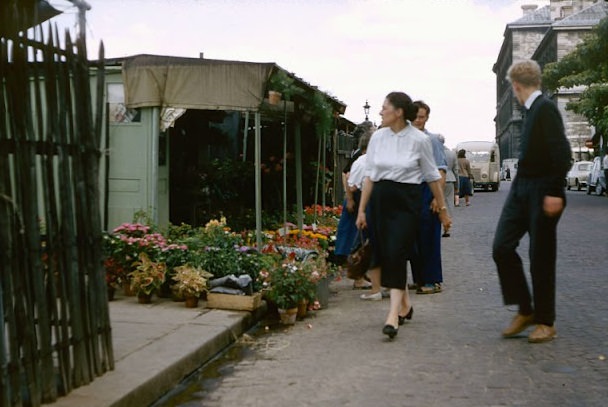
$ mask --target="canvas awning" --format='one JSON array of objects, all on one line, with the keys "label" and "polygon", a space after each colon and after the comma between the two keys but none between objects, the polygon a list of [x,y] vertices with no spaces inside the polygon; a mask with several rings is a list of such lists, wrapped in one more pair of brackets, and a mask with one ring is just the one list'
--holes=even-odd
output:
[{"label": "canvas awning", "polygon": [[275,65],[274,63],[259,63],[147,55],[138,55],[124,60],[122,69],[125,88],[125,102],[128,107],[133,108],[155,106],[207,110],[258,111],[264,97],[266,83]]}]

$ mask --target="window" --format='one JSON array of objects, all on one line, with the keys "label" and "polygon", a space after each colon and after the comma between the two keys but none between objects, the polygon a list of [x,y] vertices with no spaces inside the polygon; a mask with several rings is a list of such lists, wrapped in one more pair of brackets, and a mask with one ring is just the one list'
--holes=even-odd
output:
[{"label": "window", "polygon": [[110,123],[114,124],[123,123],[141,122],[141,114],[140,109],[128,108],[125,106],[124,99],[124,84],[112,83],[107,85],[107,91],[109,108],[108,111]]}]

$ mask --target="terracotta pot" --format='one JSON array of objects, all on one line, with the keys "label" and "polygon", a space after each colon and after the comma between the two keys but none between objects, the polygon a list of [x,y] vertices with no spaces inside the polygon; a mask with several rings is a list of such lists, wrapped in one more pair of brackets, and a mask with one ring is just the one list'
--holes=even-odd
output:
[{"label": "terracotta pot", "polygon": [[298,304],[297,311],[297,318],[302,319],[306,317],[308,312],[308,307],[309,301],[307,300],[303,300]]},{"label": "terracotta pot", "polygon": [[297,308],[283,309],[279,308],[278,310],[280,318],[280,322],[283,324],[287,325],[291,325],[295,324],[297,316],[298,308],[296,307]]},{"label": "terracotta pot", "polygon": [[123,284],[124,294],[126,296],[135,296],[136,293],[131,289],[130,281],[129,283],[128,281]]},{"label": "terracotta pot", "polygon": [[152,294],[138,293],[137,298],[138,296],[138,303],[143,304],[150,304],[151,302],[151,300]]},{"label": "terracotta pot", "polygon": [[273,105],[277,105],[280,103],[282,94],[279,92],[273,91],[269,91],[268,94],[268,100],[269,104]]},{"label": "terracotta pot", "polygon": [[188,308],[195,308],[198,306],[199,298],[200,297],[194,296],[189,296],[185,298],[185,306]]}]

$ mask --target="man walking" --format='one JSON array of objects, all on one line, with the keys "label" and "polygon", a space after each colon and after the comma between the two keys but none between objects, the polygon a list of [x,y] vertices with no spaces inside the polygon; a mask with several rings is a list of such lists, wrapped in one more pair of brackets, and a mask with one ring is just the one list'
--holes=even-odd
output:
[{"label": "man walking", "polygon": [[[541,67],[533,60],[515,62],[509,69],[506,77],[511,83],[514,94],[520,104],[527,112],[522,128],[518,171],[502,211],[497,227],[493,245],[493,258],[497,267],[504,303],[519,305],[519,310],[510,325],[502,333],[503,337],[513,337],[532,325],[537,326],[527,339],[530,343],[550,342],[557,334],[554,326],[555,310],[556,227],[566,203],[563,182],[570,166],[571,150],[564,131],[563,120],[555,104],[541,94]],[[522,261],[516,250],[520,240],[527,231],[530,243],[529,254],[533,297],[530,292],[524,272]]]},{"label": "man walking", "polygon": [[[453,219],[453,210],[455,202],[455,195],[459,193],[457,180],[458,178],[458,163],[456,153],[445,146],[445,138],[442,134],[438,134],[438,138],[443,145],[447,167],[446,177],[444,190],[445,202],[450,218]],[[449,231],[444,231],[441,237],[449,237],[450,235]]]},{"label": "man walking", "polygon": [[[423,199],[419,233],[417,237],[417,253],[410,262],[417,294],[432,294],[441,292],[443,282],[441,256],[441,224],[437,212],[448,209],[443,202],[436,202],[427,183],[423,182],[421,186]],[[413,102],[418,109],[417,118],[411,123],[417,128],[425,133],[431,140],[435,162],[441,176],[440,185],[443,190],[445,183],[447,168],[446,158],[443,146],[437,135],[428,131],[425,126],[430,114],[430,107],[421,100]]]}]

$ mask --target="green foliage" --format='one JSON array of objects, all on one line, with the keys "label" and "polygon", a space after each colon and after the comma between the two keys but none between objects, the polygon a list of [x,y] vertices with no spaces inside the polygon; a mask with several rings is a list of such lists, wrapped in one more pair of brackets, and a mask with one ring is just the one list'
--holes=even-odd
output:
[{"label": "green foliage", "polygon": [[318,136],[329,133],[332,127],[333,123],[333,109],[330,103],[327,99],[323,94],[319,92],[315,92],[312,98],[313,118]]},{"label": "green foliage", "polygon": [[296,85],[294,78],[290,76],[287,72],[281,69],[276,69],[273,73],[270,78],[268,84],[268,89],[275,91],[280,92],[285,100],[291,100],[291,98],[297,95],[301,95],[305,92],[301,88]]},{"label": "green foliage", "polygon": [[136,293],[149,295],[158,290],[165,280],[166,265],[162,262],[152,262],[146,253],[142,252],[139,256],[139,261],[134,263],[135,269],[129,275],[131,287]]},{"label": "green foliage", "polygon": [[201,168],[201,182],[200,187],[208,196],[211,203],[225,203],[243,200],[252,195],[253,190],[252,181],[254,174],[254,168],[253,163],[245,161],[228,159],[214,159]]},{"label": "green foliage", "polygon": [[173,279],[174,283],[171,287],[178,296],[183,298],[192,297],[197,297],[207,289],[207,280],[212,277],[211,274],[200,269],[187,265],[176,267]]},{"label": "green foliage", "polygon": [[303,266],[306,264],[291,258],[286,260],[269,271],[266,281],[269,287],[266,294],[268,298],[276,304],[278,308],[287,309],[296,307],[301,300],[314,300],[316,295],[316,283],[311,276],[310,268]]},{"label": "green foliage", "polygon": [[578,46],[575,50],[563,57],[560,61],[548,64],[544,67],[543,80],[544,86],[551,90],[556,90],[561,87],[570,88],[582,85],[586,87],[579,100],[568,103],[567,109],[584,116],[596,127],[598,131],[604,133],[608,132],[608,18],[604,18]]}]

